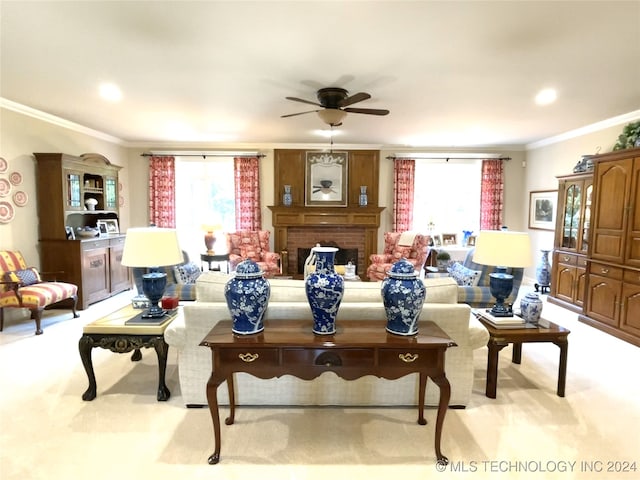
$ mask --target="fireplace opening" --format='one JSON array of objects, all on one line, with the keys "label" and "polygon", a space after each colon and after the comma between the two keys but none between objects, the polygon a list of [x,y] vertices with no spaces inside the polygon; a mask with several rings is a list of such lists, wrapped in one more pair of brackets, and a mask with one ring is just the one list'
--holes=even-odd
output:
[{"label": "fireplace opening", "polygon": [[[334,265],[345,265],[351,261],[354,265],[358,264],[358,248],[343,248],[331,241],[320,241],[319,245],[333,247],[340,249],[335,253]],[[304,274],[304,264],[311,252],[311,248],[297,248],[297,274]]]}]

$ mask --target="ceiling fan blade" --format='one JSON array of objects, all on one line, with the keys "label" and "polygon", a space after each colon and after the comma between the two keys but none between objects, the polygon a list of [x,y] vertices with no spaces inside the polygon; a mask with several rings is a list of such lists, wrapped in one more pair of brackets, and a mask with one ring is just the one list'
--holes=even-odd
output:
[{"label": "ceiling fan blade", "polygon": [[383,109],[378,109],[358,108],[344,108],[343,110],[350,113],[358,113],[363,114],[378,115],[382,116],[386,115],[390,113],[389,110]]},{"label": "ceiling fan blade", "polygon": [[291,114],[283,115],[282,114],[281,118],[291,117],[294,116],[301,115],[309,113],[317,112],[320,110],[310,110],[312,111],[308,111]]},{"label": "ceiling fan blade", "polygon": [[298,102],[309,104],[322,107],[324,106],[320,104],[315,102],[302,99],[295,97],[285,97],[286,99]]},{"label": "ceiling fan blade", "polygon": [[360,92],[350,96],[339,102],[339,106],[341,107],[345,107],[352,104],[372,98],[371,97],[371,95],[367,93],[363,92]]}]

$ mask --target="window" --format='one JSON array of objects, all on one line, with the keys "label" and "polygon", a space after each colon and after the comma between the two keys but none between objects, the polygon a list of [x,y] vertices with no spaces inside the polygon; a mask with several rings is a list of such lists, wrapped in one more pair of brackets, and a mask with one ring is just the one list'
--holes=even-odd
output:
[{"label": "window", "polygon": [[433,233],[456,233],[459,242],[462,238],[462,232],[466,230],[479,231],[480,220],[481,160],[466,159],[462,160],[449,159],[425,160],[417,159],[415,166],[415,185],[413,222],[414,230],[422,232],[429,232],[431,226]]},{"label": "window", "polygon": [[222,232],[235,231],[234,170],[234,161],[232,157],[209,157],[203,160],[195,157],[184,157],[176,156],[175,168],[176,182],[176,225],[181,246],[188,254],[191,260],[197,262],[201,253],[205,252],[203,225],[220,225],[220,230],[216,232],[216,242],[213,249],[217,252],[222,253],[226,252],[226,242]]}]

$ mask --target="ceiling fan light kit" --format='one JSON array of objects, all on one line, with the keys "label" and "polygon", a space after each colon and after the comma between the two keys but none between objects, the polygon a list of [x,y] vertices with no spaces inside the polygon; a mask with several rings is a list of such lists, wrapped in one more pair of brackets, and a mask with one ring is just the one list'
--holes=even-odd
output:
[{"label": "ceiling fan light kit", "polygon": [[334,87],[328,87],[318,90],[317,97],[319,103],[295,97],[286,97],[286,99],[298,102],[323,107],[319,110],[313,110],[291,114],[282,115],[282,118],[300,115],[308,113],[316,112],[323,122],[331,126],[339,126],[347,113],[353,113],[383,116],[388,114],[389,110],[383,109],[353,108],[345,108],[352,104],[372,98],[370,94],[362,92],[349,96],[348,91],[342,88]]}]

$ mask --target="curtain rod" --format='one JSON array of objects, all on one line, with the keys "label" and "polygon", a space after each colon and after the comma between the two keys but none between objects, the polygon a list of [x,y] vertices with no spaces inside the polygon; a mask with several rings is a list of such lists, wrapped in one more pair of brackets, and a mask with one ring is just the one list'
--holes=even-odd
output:
[{"label": "curtain rod", "polygon": [[511,157],[498,156],[488,154],[483,156],[468,156],[464,157],[450,156],[435,156],[413,155],[404,155],[400,156],[392,155],[386,157],[386,159],[391,160],[402,159],[439,160],[443,160],[447,161],[452,160],[482,160],[491,159],[508,161],[511,160]]},{"label": "curtain rod", "polygon": [[204,160],[208,157],[229,157],[250,156],[254,156],[260,158],[265,157],[265,155],[258,152],[204,152],[198,153],[192,152],[188,153],[174,152],[156,152],[146,153],[146,152],[139,155],[143,157],[148,157],[162,155],[180,156],[195,157],[202,157]]}]

